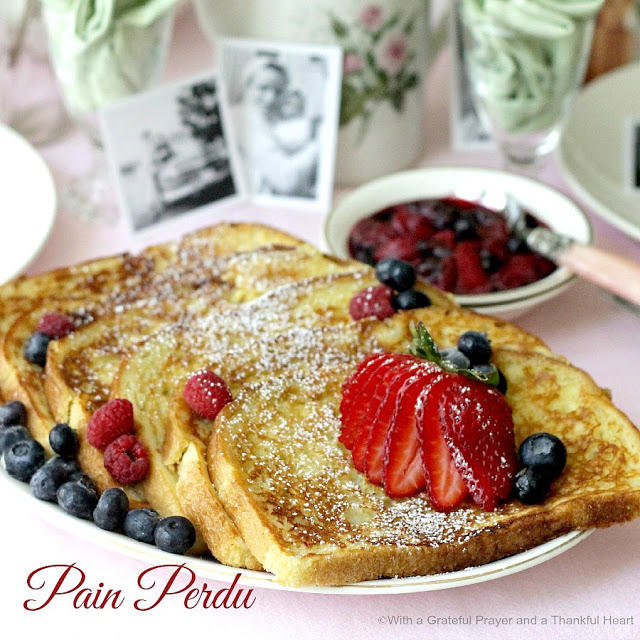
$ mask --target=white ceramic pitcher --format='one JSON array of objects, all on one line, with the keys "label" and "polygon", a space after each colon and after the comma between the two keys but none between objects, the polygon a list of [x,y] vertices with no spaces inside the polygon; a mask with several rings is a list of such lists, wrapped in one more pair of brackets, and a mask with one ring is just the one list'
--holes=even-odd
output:
[{"label": "white ceramic pitcher", "polygon": [[434,20],[431,0],[250,0],[195,0],[200,23],[213,43],[218,36],[250,37],[279,41],[339,44],[344,49],[341,113],[336,164],[336,183],[343,185],[356,184],[413,165],[422,154],[424,147],[424,85],[430,63],[446,38],[446,12],[442,12],[439,20]]}]

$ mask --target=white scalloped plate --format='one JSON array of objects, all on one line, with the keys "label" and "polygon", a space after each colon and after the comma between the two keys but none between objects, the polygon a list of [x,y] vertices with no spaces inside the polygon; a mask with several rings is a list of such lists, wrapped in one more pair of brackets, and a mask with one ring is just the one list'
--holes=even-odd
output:
[{"label": "white scalloped plate", "polygon": [[563,177],[581,200],[600,217],[629,236],[640,241],[640,191],[631,189],[629,175],[629,121],[640,121],[640,63],[634,63],[606,74],[588,84],[578,97],[573,108],[556,154]]},{"label": "white scalloped plate", "polygon": [[185,564],[201,577],[229,583],[240,573],[240,585],[252,587],[313,593],[363,595],[408,593],[439,590],[473,584],[506,576],[529,568],[549,560],[573,547],[587,537],[593,530],[572,532],[529,550],[488,564],[448,573],[417,577],[382,579],[334,587],[317,587],[291,588],[278,584],[272,574],[258,571],[239,569],[223,565],[211,559],[172,555],[154,547],[128,538],[122,534],[103,531],[91,522],[77,519],[63,512],[57,505],[39,501],[32,496],[27,485],[9,478],[0,466],[0,475],[3,479],[3,486],[20,493],[28,506],[39,516],[69,533],[153,566],[167,564]]},{"label": "white scalloped plate", "polygon": [[36,150],[12,129],[0,124],[0,209],[2,213],[2,232],[0,236],[0,284],[20,274],[41,250],[51,231],[56,214],[56,193],[53,179],[47,166]]}]

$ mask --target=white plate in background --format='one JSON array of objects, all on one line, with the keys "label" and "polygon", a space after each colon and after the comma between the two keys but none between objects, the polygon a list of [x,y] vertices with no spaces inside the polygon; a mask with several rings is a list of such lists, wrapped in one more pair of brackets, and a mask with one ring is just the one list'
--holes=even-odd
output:
[{"label": "white plate in background", "polygon": [[629,167],[630,144],[629,133],[629,120],[640,121],[640,63],[634,63],[623,67],[600,77],[589,84],[582,90],[575,103],[557,152],[557,159],[564,178],[580,199],[599,216],[634,239],[640,240],[640,190],[633,191],[630,184]]},{"label": "white plate in background", "polygon": [[56,193],[53,178],[46,164],[36,150],[20,136],[7,126],[0,124],[0,217],[2,228],[0,235],[0,284],[20,274],[36,256],[42,248],[48,237],[52,228],[56,211]]}]

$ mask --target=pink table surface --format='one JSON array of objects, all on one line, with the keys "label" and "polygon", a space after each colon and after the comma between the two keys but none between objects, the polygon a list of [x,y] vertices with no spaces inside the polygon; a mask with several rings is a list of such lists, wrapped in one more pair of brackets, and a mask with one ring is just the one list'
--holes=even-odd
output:
[{"label": "pink table surface", "polygon": [[[3,629],[21,630],[23,637],[89,637],[100,638],[156,636],[161,633],[186,637],[343,638],[511,638],[515,637],[573,639],[610,638],[623,639],[640,638],[639,576],[640,572],[640,521],[595,532],[582,543],[553,560],[523,572],[489,582],[437,592],[370,596],[320,595],[257,589],[253,606],[247,610],[186,609],[180,598],[167,599],[150,613],[136,612],[131,603],[141,595],[135,580],[148,565],[100,547],[91,540],[64,533],[43,520],[10,492],[2,491],[4,506],[0,542],[0,616]],[[635,422],[640,424],[640,395],[638,391],[638,361],[640,357],[640,316],[629,313],[591,285],[581,281],[563,295],[519,318],[519,324],[543,337],[551,347],[591,373],[599,384],[612,390],[615,402]],[[60,209],[50,240],[28,270],[33,273],[71,262],[134,247],[124,225],[86,224]],[[23,601],[43,595],[26,587],[27,576],[38,567],[73,563],[84,571],[88,588],[121,589],[126,601],[118,610],[75,610],[71,596],[58,596],[41,612],[25,612]],[[499,167],[501,161],[495,152],[461,154],[450,150],[448,132],[448,56],[443,55],[432,71],[427,91],[428,147],[420,165]],[[189,10],[179,16],[166,78],[173,79],[207,68],[212,55]],[[264,209],[249,205],[237,205],[212,219],[263,221],[287,229],[316,244],[321,238],[322,216]],[[82,136],[76,132],[41,151],[57,179],[82,170],[88,151]],[[640,261],[640,245],[591,215],[599,245]],[[571,195],[553,161],[543,176],[544,181]],[[441,618],[471,617],[470,625],[445,624]],[[626,619],[627,625],[612,625],[610,617]],[[506,618],[499,626],[488,623],[487,618]],[[536,623],[523,624],[518,618],[534,618]],[[214,591],[226,585],[207,581]]]}]

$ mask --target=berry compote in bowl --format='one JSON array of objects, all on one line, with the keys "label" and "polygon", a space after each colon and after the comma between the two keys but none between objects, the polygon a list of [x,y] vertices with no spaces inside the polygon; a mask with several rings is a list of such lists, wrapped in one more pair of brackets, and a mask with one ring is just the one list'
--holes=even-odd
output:
[{"label": "berry compote in bowl", "polygon": [[531,252],[512,231],[502,210],[506,193],[526,211],[528,225],[541,225],[585,243],[592,243],[592,228],[584,213],[566,196],[530,178],[495,170],[470,168],[426,168],[394,174],[371,182],[353,191],[340,200],[328,217],[325,226],[325,242],[329,251],[339,257],[352,257],[372,265],[385,258],[397,258],[411,263],[421,279],[452,294],[461,305],[486,313],[512,318],[566,290],[576,279],[570,272]]}]

